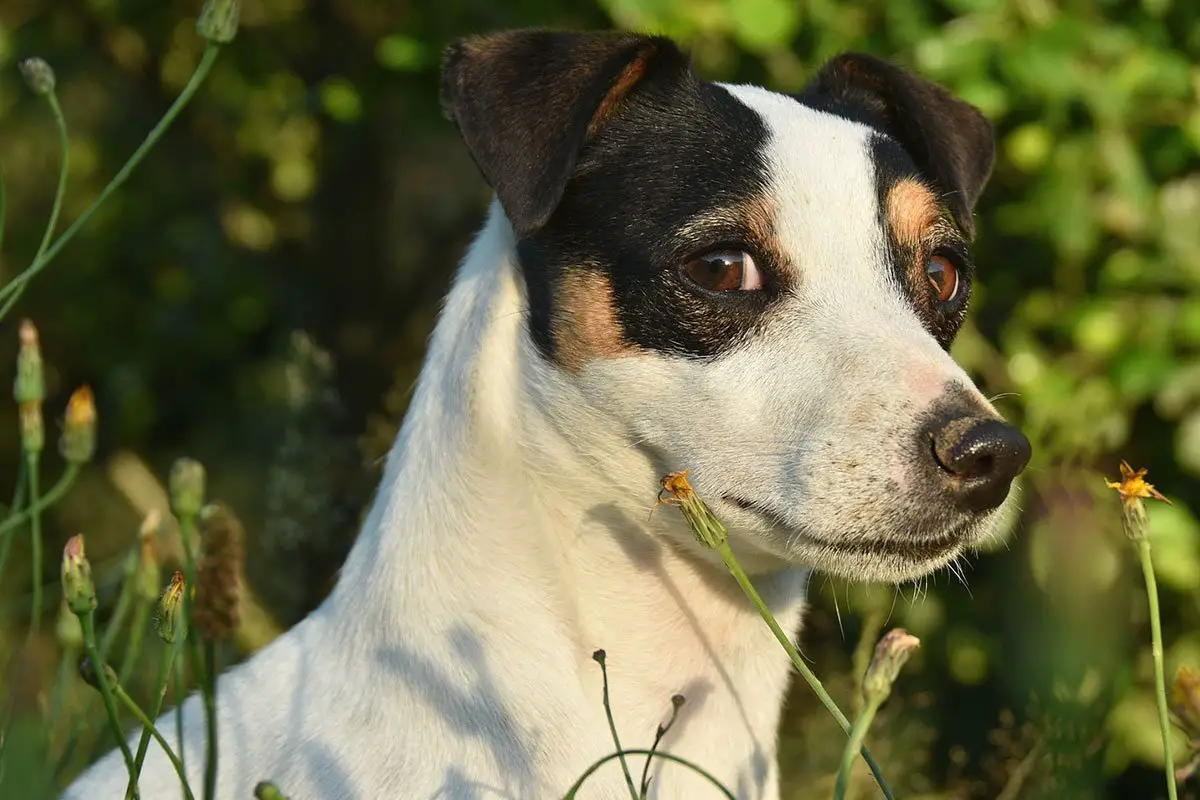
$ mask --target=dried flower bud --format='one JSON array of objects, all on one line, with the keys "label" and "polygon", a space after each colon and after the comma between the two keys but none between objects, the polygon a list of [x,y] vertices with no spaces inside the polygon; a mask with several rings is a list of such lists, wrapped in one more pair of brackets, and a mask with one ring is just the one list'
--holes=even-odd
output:
[{"label": "dried flower bud", "polygon": [[30,89],[38,95],[48,95],[55,90],[56,82],[55,73],[49,64],[43,59],[39,57],[34,57],[23,60],[19,63],[18,67]]},{"label": "dried flower bud", "polygon": [[171,644],[186,634],[186,628],[183,615],[183,601],[186,584],[184,574],[177,570],[173,573],[170,583],[160,598],[157,622],[157,633],[165,643]]},{"label": "dried flower bud", "polygon": [[210,41],[222,44],[230,43],[235,37],[238,29],[240,10],[240,0],[206,0],[197,21],[197,30],[200,36]]},{"label": "dried flower bud", "polygon": [[64,596],[61,603],[55,629],[56,638],[62,650],[77,650],[83,647],[84,641],[81,622],[71,609]]},{"label": "dried flower bud", "polygon": [[212,503],[205,506],[200,515],[202,554],[196,574],[196,592],[193,613],[196,626],[206,639],[216,641],[227,639],[238,625],[238,593],[243,567],[243,526],[231,509],[221,503]]},{"label": "dried flower bud", "polygon": [[169,478],[169,491],[172,510],[178,517],[195,517],[204,505],[206,485],[206,474],[203,465],[191,458],[180,458],[174,463]]},{"label": "dried flower bud", "polygon": [[135,589],[139,596],[151,603],[158,598],[161,585],[161,569],[157,556],[157,535],[161,520],[161,512],[152,509],[145,517],[139,530],[139,545],[134,570]]},{"label": "dried flower bud", "polygon": [[44,448],[44,424],[41,404],[36,402],[24,403],[19,408],[19,422],[21,446],[24,452],[40,454]]},{"label": "dried flower bud", "polygon": [[897,628],[891,630],[880,639],[876,646],[874,655],[863,681],[863,693],[868,700],[880,704],[887,698],[900,671],[912,653],[920,644],[919,640],[903,629]]},{"label": "dried flower bud", "polygon": [[1171,710],[1179,727],[1187,733],[1190,739],[1200,738],[1200,673],[1186,666],[1180,666],[1172,685]]},{"label": "dried flower bud", "polygon": [[93,393],[88,385],[84,385],[74,391],[68,401],[60,444],[60,453],[68,463],[80,466],[90,461],[95,453],[96,443],[96,423],[97,417]]},{"label": "dried flower bud", "polygon": [[1161,500],[1170,504],[1170,500],[1157,491],[1154,486],[1145,480],[1146,467],[1136,471],[1123,459],[1119,466],[1121,477],[1120,482],[1111,482],[1105,479],[1106,486],[1117,491],[1122,501],[1122,516],[1123,528],[1128,536],[1135,541],[1146,538],[1148,518],[1143,499],[1150,498]]},{"label": "dried flower bud", "polygon": [[[89,686],[100,689],[99,675],[91,658],[85,655],[79,660],[78,670],[80,676]],[[111,690],[118,685],[118,676],[111,666],[105,662],[102,662],[102,671],[105,682]]]},{"label": "dried flower bud", "polygon": [[287,800],[287,797],[272,783],[268,781],[262,781],[255,786],[254,791],[254,797],[258,800]]},{"label": "dried flower bud", "polygon": [[45,398],[44,369],[37,328],[28,318],[21,322],[19,329],[20,346],[17,358],[17,372],[14,384],[14,400],[20,407],[29,404],[41,404]]},{"label": "dried flower bud", "polygon": [[85,555],[83,534],[77,534],[68,540],[64,548],[61,569],[61,577],[65,598],[71,611],[78,615],[86,614],[95,610],[97,603],[95,588],[91,576],[90,564]]},{"label": "dried flower bud", "polygon": [[[715,549],[727,542],[727,530],[693,489],[687,479],[688,471],[670,473],[662,479],[658,502],[678,506],[699,542],[710,549]],[[664,500],[663,493],[669,495]]]}]

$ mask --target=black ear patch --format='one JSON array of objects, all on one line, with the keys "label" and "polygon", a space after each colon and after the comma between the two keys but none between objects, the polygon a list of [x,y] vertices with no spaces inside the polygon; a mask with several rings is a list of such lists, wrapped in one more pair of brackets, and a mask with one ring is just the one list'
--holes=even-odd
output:
[{"label": "black ear patch", "polygon": [[444,54],[441,94],[444,112],[456,125],[482,175],[494,189],[519,238],[542,227],[558,205],[584,142],[617,113],[626,96],[651,72],[688,70],[687,58],[667,38],[608,32],[571,33],[539,30],[521,30],[461,39],[449,45]]},{"label": "black ear patch", "polygon": [[920,170],[937,188],[957,224],[967,237],[973,236],[974,227],[972,216],[974,206],[990,175],[994,159],[995,141],[993,127],[977,108],[955,97],[946,89],[871,55],[851,53],[839,56],[826,64],[799,97],[807,105],[872,126],[899,142],[913,159]]}]

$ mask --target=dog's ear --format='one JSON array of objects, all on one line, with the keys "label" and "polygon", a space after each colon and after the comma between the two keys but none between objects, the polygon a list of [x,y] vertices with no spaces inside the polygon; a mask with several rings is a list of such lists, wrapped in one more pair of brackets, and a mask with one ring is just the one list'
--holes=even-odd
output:
[{"label": "dog's ear", "polygon": [[899,142],[915,161],[918,167],[940,192],[956,223],[969,238],[974,232],[972,215],[975,204],[991,173],[995,150],[995,138],[992,126],[977,108],[957,98],[944,88],[874,56],[849,52],[827,63],[803,92],[804,102],[875,127]]},{"label": "dog's ear", "polygon": [[559,203],[585,141],[606,123],[644,80],[682,75],[689,69],[687,59],[669,39],[625,33],[605,32],[570,33],[540,30],[521,30],[461,39],[448,46],[444,54],[441,96],[444,113],[455,123],[483,177],[495,191],[518,236],[525,236],[543,226]]}]

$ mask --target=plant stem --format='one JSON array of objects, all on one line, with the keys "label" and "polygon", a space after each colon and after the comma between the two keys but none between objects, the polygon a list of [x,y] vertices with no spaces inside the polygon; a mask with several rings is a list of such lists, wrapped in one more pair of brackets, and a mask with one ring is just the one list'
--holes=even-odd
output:
[{"label": "plant stem", "polygon": [[[682,696],[673,698],[671,715],[667,723],[658,727],[643,769],[640,786],[640,796],[643,800],[648,797],[650,778],[650,770],[651,762],[657,750],[662,739],[675,723],[680,708],[682,704]],[[681,702],[674,702],[675,698]]]},{"label": "plant stem", "polygon": [[135,578],[133,574],[129,572],[123,581],[113,613],[109,620],[99,646],[102,657],[107,658],[127,616],[133,597]]},{"label": "plant stem", "polygon": [[683,758],[668,753],[656,752],[646,749],[619,750],[604,757],[593,763],[580,777],[564,796],[564,800],[573,800],[585,781],[602,766],[609,761],[619,758],[623,761],[626,755],[643,755],[662,759],[685,766],[705,778],[729,800],[737,800],[736,796],[713,775],[697,765]]},{"label": "plant stem", "polygon": [[139,596],[134,599],[134,615],[126,648],[118,674],[120,683],[124,685],[132,674],[139,658],[149,616],[150,604],[146,599]]},{"label": "plant stem", "polygon": [[[50,216],[40,244],[34,258],[34,264],[43,257],[50,243],[57,224],[66,190],[69,171],[69,139],[65,117],[55,92],[51,90],[46,96],[54,116],[59,138],[60,163],[59,176]],[[0,310],[0,319],[4,318],[19,299],[25,288],[26,283],[22,283]]]},{"label": "plant stem", "polygon": [[[144,726],[144,730],[148,730],[162,748],[175,769],[181,781],[184,793],[188,800],[194,800],[182,764],[152,722],[127,693],[118,685],[115,690],[117,696],[135,717]],[[131,779],[135,779],[135,773],[131,771]]]},{"label": "plant stem", "polygon": [[134,766],[133,757],[124,736],[118,716],[113,690],[108,684],[103,662],[100,658],[96,640],[93,611],[78,615],[83,631],[86,651],[93,664],[97,677],[98,686],[102,696],[112,731],[122,752],[129,774],[133,774]]},{"label": "plant stem", "polygon": [[617,753],[627,786],[631,796],[632,800],[639,800],[639,796],[621,746],[611,706],[606,661],[606,653],[602,650],[597,650],[593,655],[593,659],[601,666],[603,689],[602,701],[611,735],[617,749]]},{"label": "plant stem", "polygon": [[26,457],[28,472],[28,483],[31,506],[31,570],[33,578],[32,616],[27,636],[31,641],[40,629],[42,610],[42,578],[43,556],[38,475],[40,452],[28,451]]},{"label": "plant stem", "polygon": [[[151,718],[158,720],[172,674],[175,660],[179,647],[179,642],[165,646],[159,668],[156,686],[156,693]],[[133,796],[132,792],[136,790],[136,784],[141,770],[152,733],[153,726],[144,726],[135,757],[135,770],[126,793],[127,800]],[[186,775],[181,762],[180,771]],[[182,742],[181,735],[177,741]]]},{"label": "plant stem", "polygon": [[158,141],[182,110],[190,101],[209,72],[220,51],[220,45],[209,42],[197,66],[187,84],[168,110],[118,172],[88,207],[47,250],[28,267],[0,290],[0,299],[8,297],[25,285],[43,269],[77,233],[113,192],[123,184],[149,151]]},{"label": "plant stem", "polygon": [[[6,521],[19,514],[21,505],[24,501],[26,495],[27,481],[27,470],[25,460],[20,458],[16,484],[14,488],[13,500],[6,517]],[[2,577],[11,550],[12,536],[0,531],[0,577]]]},{"label": "plant stem", "polygon": [[203,690],[207,738],[206,760],[204,782],[204,795],[207,800],[214,800],[216,795],[218,740],[218,720],[215,705],[215,683],[217,672],[217,643],[208,640],[204,644],[205,662],[205,674]]},{"label": "plant stem", "polygon": [[20,525],[35,514],[41,512],[55,504],[66,492],[72,485],[79,473],[80,467],[74,464],[68,464],[58,482],[37,501],[30,499],[30,507],[24,510],[10,513],[6,519],[0,523],[0,536],[3,536]]},{"label": "plant stem", "polygon": [[[186,758],[182,710],[186,698],[185,667],[183,658],[175,660],[174,679],[176,701],[174,711],[175,725],[181,763],[186,763]],[[181,643],[181,647],[186,649],[186,645]]]},{"label": "plant stem", "polygon": [[878,710],[880,703],[878,698],[868,697],[865,701],[864,708],[857,718],[850,732],[843,754],[836,780],[834,796],[835,800],[844,800],[850,776],[858,754],[862,748],[867,732]]},{"label": "plant stem", "polygon": [[[825,707],[848,735],[853,728],[850,723],[795,647],[791,640],[780,627],[769,609],[740,565],[727,540],[716,542],[715,547],[738,584],[757,609],[797,669]],[[866,746],[862,746],[859,751],[868,764],[886,800],[895,800],[892,791]]]},{"label": "plant stem", "polygon": [[1152,561],[1150,539],[1146,536],[1142,536],[1136,540],[1138,554],[1144,577],[1149,605],[1152,639],[1152,652],[1155,674],[1155,685],[1159,720],[1165,761],[1164,768],[1167,782],[1168,796],[1171,800],[1177,800],[1177,790],[1171,736],[1171,726],[1167,702],[1164,671],[1164,655],[1156,580]]}]

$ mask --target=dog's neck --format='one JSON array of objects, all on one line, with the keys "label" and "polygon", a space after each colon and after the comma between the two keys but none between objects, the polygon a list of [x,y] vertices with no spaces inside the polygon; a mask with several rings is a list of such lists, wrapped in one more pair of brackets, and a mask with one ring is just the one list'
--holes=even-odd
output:
[{"label": "dog's neck", "polygon": [[[689,700],[666,746],[689,754],[744,785],[773,784],[775,731],[790,669],[784,654],[719,562],[707,561],[673,508],[654,508],[658,468],[614,422],[571,402],[569,381],[535,355],[524,332],[523,294],[508,225],[495,208],[454,281],[434,335],[409,411],[388,461],[379,494],[322,616],[336,621],[350,650],[389,648],[431,651],[436,661],[458,662],[455,673],[494,676],[508,700],[524,704],[517,717],[541,729],[579,726],[560,757],[574,765],[596,733],[607,739],[593,650],[607,650],[614,710],[625,747],[647,747],[677,692]],[[787,630],[797,628],[807,573],[778,565],[756,576],[756,584]],[[714,729],[702,720],[737,719],[737,730]],[[550,413],[559,406],[573,409],[566,416]]]}]

